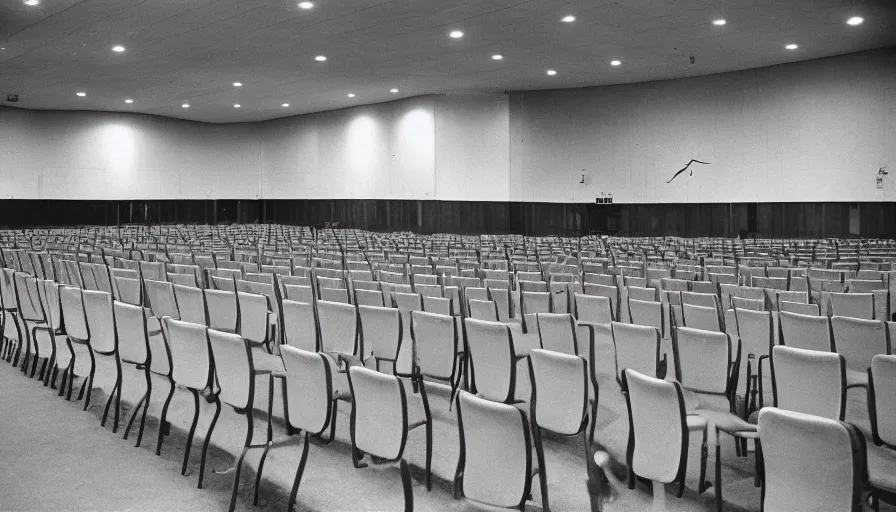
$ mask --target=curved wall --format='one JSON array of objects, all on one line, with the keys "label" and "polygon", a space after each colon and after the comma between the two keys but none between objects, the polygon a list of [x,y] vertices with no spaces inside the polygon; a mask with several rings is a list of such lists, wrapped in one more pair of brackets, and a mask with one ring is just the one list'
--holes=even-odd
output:
[{"label": "curved wall", "polygon": [[[468,201],[591,202],[603,193],[611,193],[616,203],[674,203],[896,201],[894,177],[884,178],[883,188],[876,188],[876,169],[887,165],[896,170],[896,48],[759,69],[671,81],[583,89],[492,94],[428,96],[256,123],[210,124],[123,113],[35,111],[0,108],[0,198],[43,199],[402,199]],[[713,164],[694,167],[694,176],[684,173],[668,185],[664,182],[693,157]]]}]

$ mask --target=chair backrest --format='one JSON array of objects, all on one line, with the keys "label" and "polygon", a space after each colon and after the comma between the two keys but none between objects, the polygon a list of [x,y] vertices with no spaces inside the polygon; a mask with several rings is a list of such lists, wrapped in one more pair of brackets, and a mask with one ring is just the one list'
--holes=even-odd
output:
[{"label": "chair backrest", "polygon": [[115,301],[114,306],[115,326],[118,343],[119,357],[124,361],[136,364],[146,364],[150,361],[149,342],[145,313],[142,307],[121,302]]},{"label": "chair backrest", "polygon": [[858,318],[835,316],[830,318],[834,342],[837,352],[844,356],[848,369],[865,373],[870,366],[874,356],[878,354],[890,354],[891,348],[887,326],[884,321],[874,320],[867,320]]},{"label": "chair backrest", "polygon": [[403,328],[402,317],[398,309],[376,306],[367,306],[359,305],[357,309],[359,318],[361,338],[363,342],[364,357],[372,356],[377,361],[396,361],[403,339]]},{"label": "chair backrest", "polygon": [[89,334],[84,307],[82,293],[82,289],[71,286],[64,286],[60,291],[60,298],[63,320],[66,332],[68,336],[78,340],[84,341],[89,339]]},{"label": "chair backrest", "polygon": [[353,355],[357,353],[357,312],[355,306],[341,303],[325,301],[317,301],[317,307],[318,323],[320,339],[320,351],[348,355]]},{"label": "chair backrest", "polygon": [[874,442],[878,445],[885,443],[891,448],[896,449],[896,355],[875,355],[868,371],[869,379],[868,404],[869,414]]},{"label": "chair backrest", "polygon": [[611,326],[614,345],[615,345],[617,378],[621,379],[623,370],[628,368],[644,374],[653,376],[657,375],[659,362],[660,340],[659,332],[655,327],[613,322]]},{"label": "chair backrest", "polygon": [[232,291],[207,289],[204,292],[208,322],[208,326],[213,329],[226,332],[236,332],[240,319],[240,313],[236,293]]},{"label": "chair backrest", "polygon": [[446,315],[453,316],[455,315],[453,299],[449,298],[435,297],[431,297],[423,296],[423,311],[424,311]]},{"label": "chair backrest", "polygon": [[830,295],[830,315],[836,316],[856,318],[869,320],[874,319],[875,308],[874,307],[874,295],[871,293],[836,293],[832,292]]},{"label": "chair backrest", "polygon": [[407,438],[408,418],[406,396],[403,382],[397,377],[359,366],[350,366],[348,372],[349,382],[353,400],[351,419],[351,426],[353,443],[356,448],[371,455],[388,460],[399,460],[402,456]]},{"label": "chair backrest", "polygon": [[589,388],[587,363],[584,358],[574,355],[564,354],[542,349],[533,349],[529,355],[529,362],[532,397],[530,401],[530,416],[533,422],[541,428],[563,435],[574,435],[581,432],[587,422]]},{"label": "chair backrest", "polygon": [[318,348],[318,331],[313,304],[284,299],[282,303],[284,338],[286,344],[306,351],[317,352]]},{"label": "chair backrest", "polygon": [[329,425],[333,404],[332,370],[328,358],[322,354],[283,344],[280,349],[285,371],[286,392],[284,397],[288,413],[286,418],[290,426],[316,434],[322,434]]},{"label": "chair backrest", "polygon": [[238,292],[237,296],[239,312],[239,334],[247,341],[254,344],[264,343],[268,341],[269,331],[271,324],[270,316],[271,314],[271,305],[267,296],[258,294],[243,292]]},{"label": "chair backrest", "polygon": [[92,290],[82,290],[82,297],[86,319],[90,335],[90,345],[93,351],[103,354],[114,354],[117,348],[117,342],[112,300],[111,294],[102,291]]},{"label": "chair backrest", "polygon": [[576,356],[578,353],[578,343],[576,337],[576,323],[575,319],[571,314],[557,313],[536,313],[536,321],[541,348],[544,349]]},{"label": "chair backrest", "polygon": [[219,398],[223,402],[241,410],[251,406],[254,396],[254,384],[252,355],[247,342],[241,335],[207,329],[208,341],[213,358],[216,380],[220,389]]},{"label": "chair backrest", "polygon": [[773,390],[776,406],[780,408],[840,420],[844,419],[846,403],[846,387],[845,362],[842,355],[834,353],[788,347],[779,345],[772,348],[772,374]]},{"label": "chair backrest", "polygon": [[766,302],[763,300],[738,297],[731,296],[731,301],[732,309],[747,309],[755,311],[766,311]]},{"label": "chair backrest", "polygon": [[172,364],[171,377],[175,383],[191,389],[200,390],[212,383],[212,366],[207,333],[208,329],[204,326],[181,321],[169,318],[165,318],[165,323],[167,327],[168,341]]},{"label": "chair backrest", "polygon": [[462,474],[461,488],[463,495],[474,501],[500,507],[521,507],[529,495],[533,467],[531,434],[528,420],[523,412],[514,406],[498,403],[477,397],[465,391],[461,391],[458,398],[457,413],[460,442],[460,454],[457,474]]},{"label": "chair backrest", "polygon": [[633,286],[628,286],[627,289],[629,300],[650,301],[659,301],[659,296],[657,288],[652,288]]},{"label": "chair backrest", "polygon": [[158,318],[169,317],[179,320],[179,311],[174,293],[173,285],[167,282],[148,279],[144,279],[144,287],[148,300],[149,307],[153,316]]},{"label": "chair backrest", "polygon": [[764,408],[759,413],[758,431],[762,440],[764,467],[762,506],[764,512],[836,512],[861,510],[865,471],[864,440],[854,427],[835,420],[772,408]]},{"label": "chair backrest", "polygon": [[632,369],[624,369],[622,378],[629,414],[629,439],[627,453],[627,464],[637,476],[661,483],[669,483],[683,478],[687,457],[688,435],[683,394],[680,383],[669,382],[642,374]]},{"label": "chair backrest", "polygon": [[473,375],[478,393],[486,399],[503,402],[508,402],[514,400],[516,371],[516,360],[511,331],[505,323],[467,318],[464,321],[467,341],[473,363]]},{"label": "chair backrest", "polygon": [[142,284],[142,280],[138,278],[132,278],[115,276],[113,289],[116,300],[133,305],[143,305],[144,303]]},{"label": "chair backrest", "polygon": [[779,326],[780,330],[779,343],[790,347],[826,351],[835,351],[834,347],[829,317],[805,315],[783,311],[779,313]]},{"label": "chair backrest", "polygon": [[747,309],[735,307],[734,311],[737,334],[741,341],[743,353],[747,355],[753,354],[757,359],[761,356],[770,355],[771,346],[774,342],[773,317],[772,312]]},{"label": "chair backrest", "polygon": [[411,332],[414,342],[417,363],[420,373],[425,376],[453,382],[457,371],[459,347],[457,325],[454,317],[439,314],[420,311],[413,311],[411,315]]},{"label": "chair backrest", "polygon": [[663,306],[660,302],[629,299],[628,304],[630,317],[633,324],[647,326],[656,328],[662,337],[665,337],[665,324],[664,319],[665,315]]},{"label": "chair backrest", "polygon": [[870,293],[874,291],[888,289],[887,284],[881,279],[851,279],[847,281],[848,286],[847,290],[851,293]]},{"label": "chair backrest", "polygon": [[684,326],[686,327],[708,331],[722,332],[723,328],[718,309],[714,307],[707,307],[688,304],[682,304],[682,318]]},{"label": "chair backrest", "polygon": [[619,303],[620,305],[619,291],[617,287],[600,284],[596,284],[584,283],[584,293],[588,295],[605,297],[609,299],[611,304],[611,312],[612,310],[614,320],[619,320]]},{"label": "chair backrest", "polygon": [[498,321],[498,312],[494,301],[488,300],[483,300],[471,299],[468,301],[469,307],[469,317],[475,319],[490,321]]},{"label": "chair backrest", "polygon": [[40,303],[43,311],[43,315],[47,323],[54,331],[58,331],[62,326],[62,312],[60,298],[60,285],[53,281],[48,279],[42,279],[37,281]]},{"label": "chair backrest", "polygon": [[186,286],[174,284],[173,287],[181,320],[192,323],[204,325],[208,324],[207,314],[205,300],[205,296],[202,289],[194,286]]},{"label": "chair backrest", "polygon": [[580,322],[608,324],[616,319],[613,312],[611,300],[606,297],[575,293],[575,299],[577,320]]},{"label": "chair backrest", "polygon": [[314,302],[313,291],[311,285],[296,285],[286,284],[284,287],[285,298],[296,301],[304,302],[309,304]]},{"label": "chair backrest", "polygon": [[803,315],[816,316],[820,316],[820,309],[818,304],[801,303],[797,302],[783,301],[783,300],[779,302],[779,311],[782,312],[795,313]]},{"label": "chair backrest", "polygon": [[673,332],[673,345],[676,379],[684,388],[697,392],[717,394],[725,394],[730,391],[732,366],[739,353],[739,345],[735,349],[728,334],[724,333],[685,327],[678,327]]}]

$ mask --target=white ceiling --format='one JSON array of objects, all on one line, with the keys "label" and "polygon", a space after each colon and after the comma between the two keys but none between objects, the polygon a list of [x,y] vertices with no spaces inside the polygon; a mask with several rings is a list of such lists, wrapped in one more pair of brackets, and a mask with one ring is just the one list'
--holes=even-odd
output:
[{"label": "white ceiling", "polygon": [[[18,0],[1,0],[0,7],[0,102],[7,93],[19,93],[18,107],[41,109],[132,111],[210,122],[253,121],[434,93],[551,89],[668,79],[758,67],[896,45],[896,0],[481,0],[315,0],[313,10],[298,9],[296,0],[42,0],[34,8]],[[844,21],[855,14],[866,18],[861,26],[848,26]],[[447,35],[454,28],[466,35],[457,41]],[[574,24],[559,21],[568,13],[578,17]],[[116,43],[127,47],[123,54],[110,51]],[[712,19],[726,18],[726,26],[713,26]],[[799,50],[786,51],[785,44],[799,43]],[[324,64],[314,60],[321,53],[329,58]],[[490,59],[495,52],[505,56],[500,62]],[[622,66],[609,66],[612,59],[621,59]],[[557,76],[546,76],[548,68],[557,70]]]}]

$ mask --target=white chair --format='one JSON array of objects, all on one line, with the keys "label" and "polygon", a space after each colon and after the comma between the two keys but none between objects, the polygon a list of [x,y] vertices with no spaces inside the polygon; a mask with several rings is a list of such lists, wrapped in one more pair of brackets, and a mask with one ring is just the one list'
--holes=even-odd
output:
[{"label": "white chair", "polygon": [[[256,475],[253,505],[257,505],[260,484],[267,455],[272,445],[272,414],[275,376],[283,376],[285,372],[281,358],[252,349],[251,342],[240,335],[208,329],[207,335],[213,363],[212,368],[218,388],[215,398],[216,412],[206,436],[200,471],[200,489],[204,472],[205,455],[220,409],[221,402],[231,406],[238,414],[245,414],[247,421],[247,434],[241,454],[236,463],[229,512],[234,510],[239,486],[242,463],[248,450],[254,448],[263,448]],[[267,435],[264,443],[252,444],[254,429],[254,415],[255,381],[257,376],[266,376],[268,381]],[[185,470],[191,442],[198,417],[198,389],[191,387],[196,405],[196,414],[187,443],[187,452],[184,462]]]},{"label": "white chair", "polygon": [[[382,371],[381,364],[385,362],[392,364],[392,374],[398,373],[396,365],[401,347],[404,341],[404,332],[401,313],[395,308],[358,305],[358,310],[360,337],[363,349],[362,354],[365,364],[372,360],[376,371]],[[404,376],[411,376],[411,371],[405,371]]]},{"label": "white chair", "polygon": [[829,300],[829,311],[831,316],[835,316],[855,318],[871,320],[875,318],[875,310],[874,295],[871,293],[830,293]]},{"label": "white chair", "polygon": [[620,305],[621,302],[620,297],[619,290],[615,285],[597,284],[584,283],[584,294],[609,298],[611,305],[611,309],[613,316],[613,320],[619,321]]},{"label": "white chair", "polygon": [[142,306],[128,304],[123,302],[115,301],[113,305],[115,331],[117,339],[119,358],[121,362],[131,364],[138,368],[142,367],[146,385],[146,390],[131,413],[131,417],[127,424],[123,438],[127,439],[134,421],[142,407],[143,411],[137,437],[136,448],[141,444],[145,426],[146,414],[151,400],[152,384],[150,371],[151,365],[151,356],[148,331],[145,313]]},{"label": "white chair", "polygon": [[550,292],[540,292],[520,291],[520,307],[522,315],[522,326],[524,332],[529,332],[535,323],[535,317],[537,313],[550,313],[552,308],[551,296]]},{"label": "white chair", "polygon": [[595,324],[608,324],[615,320],[611,301],[608,297],[591,295],[576,293],[575,297],[577,320],[578,322]]},{"label": "white chair", "polygon": [[320,343],[319,350],[339,360],[350,359],[360,354],[357,340],[358,324],[356,307],[354,305],[319,300],[316,304],[317,308],[318,326]]},{"label": "white chair", "polygon": [[[423,403],[414,407],[409,407],[407,394],[402,380],[398,376],[388,375],[362,366],[351,366],[348,370],[349,383],[352,399],[352,408],[350,424],[353,463],[357,469],[368,465],[361,462],[365,454],[371,455],[387,462],[398,462],[402,460],[409,431],[422,426],[426,432],[426,460],[425,474],[427,490],[431,490],[432,422],[427,396],[420,381],[421,394],[411,396],[419,399]],[[409,484],[403,479],[406,497],[409,492]]]},{"label": "white chair", "polygon": [[431,297],[423,296],[423,311],[451,316],[455,316],[454,303],[454,299],[450,298],[436,297]]},{"label": "white chair", "polygon": [[379,290],[356,289],[354,290],[355,298],[354,303],[359,306],[363,305],[366,306],[374,306],[381,307],[385,306],[383,292]]},{"label": "white chair", "polygon": [[665,312],[662,303],[657,301],[645,301],[629,298],[628,303],[629,316],[632,324],[653,327],[660,333],[661,338],[666,338],[665,325]]},{"label": "white chair", "polygon": [[[624,369],[621,378],[629,415],[629,435],[626,456],[629,477],[628,482],[630,489],[634,489],[636,477],[647,479],[653,483],[654,510],[665,510],[665,484],[678,482],[678,497],[684,493],[690,427],[681,386],[678,382],[669,382],[640,373],[632,369]],[[706,423],[695,418],[691,421],[696,427],[698,422],[705,428]]]},{"label": "white chair", "polygon": [[837,512],[862,510],[862,490],[865,472],[864,439],[854,427],[835,420],[772,408],[760,410],[758,427],[763,446],[764,472],[762,498],[762,509],[766,512]]},{"label": "white chair", "polygon": [[204,325],[208,325],[205,297],[202,289],[194,286],[185,286],[174,284],[173,287],[180,317],[182,321]]},{"label": "white chair", "polygon": [[847,387],[868,387],[867,370],[871,365],[871,361],[876,354],[891,354],[891,346],[887,324],[883,321],[850,317],[832,316],[831,321],[831,327],[833,348],[846,359]]},{"label": "white chair", "polygon": [[413,311],[411,315],[411,332],[415,365],[415,373],[422,378],[421,382],[426,378],[433,379],[447,383],[451,389],[451,403],[459,387],[463,372],[461,363],[465,352],[459,341],[457,325],[455,317],[419,311]]},{"label": "white chair", "polygon": [[281,303],[283,318],[284,341],[287,345],[311,352],[317,352],[319,346],[318,337],[318,331],[313,304],[284,299]]},{"label": "white chair", "polygon": [[[745,390],[745,396],[747,400],[747,413],[764,407],[765,376],[770,378],[770,372],[763,375],[763,362],[768,363],[774,341],[773,317],[772,312],[739,308],[736,304],[734,310],[737,335],[740,339],[747,361],[746,365],[742,365],[742,372],[740,376],[744,378]],[[733,302],[738,299],[733,298]]]},{"label": "white chair", "polygon": [[834,351],[833,339],[829,316],[816,316],[780,311],[779,316],[779,343],[790,347],[824,351]]},{"label": "white chair", "polygon": [[[118,351],[118,339],[116,335],[112,296],[108,292],[89,290],[82,290],[82,298],[89,336],[89,347],[92,360],[97,354],[114,358],[116,371],[114,386],[106,403],[100,425],[104,426],[113,398],[115,398],[115,406],[113,422],[113,433],[117,432],[120,414],[122,376],[121,361]],[[92,361],[91,371],[88,380],[88,388],[92,388],[95,371],[95,362]]]},{"label": "white chair", "polygon": [[780,346],[773,347],[771,359],[772,381],[775,407],[838,420],[844,420],[846,408],[846,391],[847,387],[845,361],[842,355],[834,353]]},{"label": "white chair", "polygon": [[896,355],[875,355],[868,370],[868,406],[873,444],[867,447],[867,462],[873,507],[877,510],[878,505],[877,501],[882,499],[891,502],[896,494]]},{"label": "white chair", "polygon": [[[522,509],[529,498],[532,480],[537,474],[543,479],[543,473],[534,466],[531,455],[533,443],[529,422],[524,412],[511,405],[493,402],[461,390],[458,397],[457,414],[460,439],[460,453],[454,479],[454,498],[464,497],[471,501],[497,507]],[[542,490],[547,487],[542,481]]]},{"label": "white chair", "polygon": [[496,305],[492,300],[486,300],[470,299],[468,302],[469,314],[469,318],[488,321],[498,321],[498,313]]},{"label": "white chair", "polygon": [[667,371],[667,357],[664,353],[660,360],[660,336],[657,327],[613,322],[611,326],[616,358],[616,375],[618,382],[622,383],[622,371],[628,368],[643,374],[665,379]]},{"label": "white chair", "polygon": [[49,380],[51,388],[56,389],[55,384],[59,369],[63,369],[62,379],[58,395],[62,396],[68,386],[70,396],[73,378],[75,354],[70,342],[65,334],[62,321],[62,311],[60,295],[61,285],[49,280],[38,280],[38,287],[40,303],[46,323],[45,331],[48,335],[52,344],[51,371],[47,375],[46,385]]},{"label": "white chair", "polygon": [[714,332],[724,332],[724,325],[721,319],[719,310],[715,307],[707,307],[694,305],[686,303],[682,305],[682,316],[683,326],[685,327]]},{"label": "white chair", "polygon": [[205,299],[208,323],[208,327],[219,331],[236,333],[239,327],[240,317],[240,312],[236,292],[232,291],[207,289],[203,291]]},{"label": "white chair", "polygon": [[505,323],[468,318],[463,321],[469,354],[469,373],[473,388],[479,396],[499,402],[516,403],[516,363],[525,357],[516,354],[510,329]]}]

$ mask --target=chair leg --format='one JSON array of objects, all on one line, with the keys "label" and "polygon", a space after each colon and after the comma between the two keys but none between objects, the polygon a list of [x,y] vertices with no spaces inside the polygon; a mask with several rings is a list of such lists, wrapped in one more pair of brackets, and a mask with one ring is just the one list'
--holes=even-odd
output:
[{"label": "chair leg", "polygon": [[764,479],[764,462],[761,443],[759,439],[755,439],[755,469],[754,486],[758,488],[761,484]]},{"label": "chair leg", "polygon": [[186,470],[188,463],[193,438],[199,417],[199,398],[198,391],[194,389],[190,389],[194,397],[194,417],[187,439],[184,457],[181,474],[185,475]]},{"label": "chair leg", "polygon": [[240,479],[241,467],[246,454],[251,444],[254,425],[254,420],[252,410],[250,407],[246,412],[247,422],[248,422],[247,435],[242,452],[236,463],[230,503],[228,511],[233,512],[235,508],[236,501]]},{"label": "chair leg", "polygon": [[400,461],[400,469],[402,481],[405,505],[403,510],[406,512],[413,512],[414,508],[413,491],[409,466],[407,462],[402,458]]},{"label": "chair leg", "polygon": [[260,484],[262,476],[264,464],[269,451],[272,445],[272,441],[267,441],[266,445],[262,454],[259,464],[258,470],[256,474],[254,495],[253,498],[253,505],[258,505],[258,499]]},{"label": "chair leg", "polygon": [[48,371],[50,360],[45,358],[42,364],[40,371],[38,375],[38,379],[43,383],[45,387],[48,385],[49,371]]},{"label": "chair leg", "polygon": [[68,387],[66,397],[66,401],[71,401],[72,392],[73,388],[74,374],[74,358],[73,358],[67,370],[68,374]]},{"label": "chair leg", "polygon": [[542,506],[543,512],[550,512],[547,482],[545,477],[546,473],[546,469],[544,453],[541,437],[540,427],[532,423],[531,430],[539,468],[539,479],[542,498]]},{"label": "chair leg", "polygon": [[716,446],[715,475],[715,479],[714,483],[715,487],[715,503],[717,512],[721,512],[723,503],[722,494],[721,469],[721,449],[720,444],[717,439]]},{"label": "chair leg", "polygon": [[652,510],[656,512],[663,512],[667,511],[666,504],[665,486],[660,482],[652,481]]},{"label": "chair leg", "polygon": [[306,463],[309,449],[310,437],[306,430],[303,442],[303,449],[298,468],[294,480],[287,508],[287,512],[291,512],[296,503],[297,493],[299,487]]},{"label": "chair leg", "polygon": [[160,417],[159,424],[159,429],[157,442],[156,455],[159,457],[163,438],[166,432],[166,419],[167,411],[175,390],[175,385],[173,381],[169,379],[170,385],[170,391],[164,403]]},{"label": "chair leg", "polygon": [[145,368],[145,373],[147,389],[145,397],[146,399],[141,418],[137,441],[135,447],[139,447],[142,441],[148,408],[151,402],[151,394],[152,388],[149,364],[147,364]]},{"label": "chair leg", "polygon": [[221,403],[217,396],[215,398],[215,403],[216,407],[214,415],[207,432],[203,445],[200,467],[199,476],[198,488],[201,489],[203,484],[205,464],[206,460],[207,452],[209,446],[213,431],[221,411]]},{"label": "chair leg", "polygon": [[588,441],[589,443],[593,442],[596,428],[596,417],[598,408],[598,404],[597,397],[592,401],[591,422],[589,436]]},{"label": "chair leg", "polygon": [[114,414],[113,433],[117,433],[119,416],[121,389],[122,382],[121,381],[121,376],[119,375],[116,380],[116,382],[104,408],[104,411],[101,422],[101,426],[105,426],[109,409],[114,400],[116,405]]},{"label": "chair leg", "polygon": [[[86,395],[83,410],[86,411],[89,406],[91,397],[94,377],[96,365],[95,364],[95,356],[91,347],[88,351],[90,356],[90,360],[91,364],[88,378],[82,385],[82,393],[84,390],[83,386],[86,384]],[[79,393],[79,400],[81,397]]]},{"label": "chair leg", "polygon": [[426,443],[426,483],[427,491],[431,491],[432,485],[431,470],[431,466],[433,441],[432,422],[431,412],[428,400],[428,395],[422,377],[419,377],[419,385],[421,396],[423,402],[425,415]]},{"label": "chair leg", "polygon": [[701,494],[710,487],[710,483],[706,479],[706,475],[708,455],[707,436],[707,432],[704,430],[701,448],[700,473],[699,486],[698,490]]},{"label": "chair leg", "polygon": [[51,389],[56,390],[57,388],[56,382],[58,375],[58,368],[55,364],[52,365],[52,369],[49,374],[47,379],[47,383]]},{"label": "chair leg", "polygon": [[[68,382],[68,375],[69,369],[67,366],[63,371],[61,376],[61,380],[58,388],[58,392],[57,396],[63,396],[65,393],[66,385]],[[55,374],[54,377],[55,380]]]},{"label": "chair leg", "polygon": [[127,440],[131,429],[133,425],[134,421],[139,414],[141,408],[143,407],[147,397],[145,393],[140,399],[132,412],[131,416],[126,425],[123,437],[124,440]]}]

